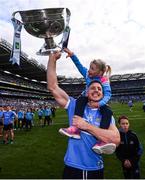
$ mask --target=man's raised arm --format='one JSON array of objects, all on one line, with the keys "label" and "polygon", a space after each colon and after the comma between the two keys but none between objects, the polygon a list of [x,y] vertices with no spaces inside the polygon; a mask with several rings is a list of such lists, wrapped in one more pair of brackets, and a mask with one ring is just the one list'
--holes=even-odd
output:
[{"label": "man's raised arm", "polygon": [[67,104],[69,97],[65,91],[61,89],[58,85],[56,70],[56,64],[57,58],[58,60],[61,56],[61,53],[59,52],[55,52],[57,53],[52,53],[49,55],[49,59],[47,69],[47,87],[50,92],[51,92],[55,99],[61,107],[65,107],[66,103]]}]

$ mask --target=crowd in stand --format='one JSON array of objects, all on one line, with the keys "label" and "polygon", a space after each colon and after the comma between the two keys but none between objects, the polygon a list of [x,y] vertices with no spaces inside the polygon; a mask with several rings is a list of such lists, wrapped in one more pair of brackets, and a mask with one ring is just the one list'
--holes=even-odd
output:
[{"label": "crowd in stand", "polygon": [[117,96],[112,96],[111,101],[112,102],[129,103],[128,102],[129,100],[133,100],[135,102],[144,102],[145,100],[145,95],[123,95],[125,96],[121,95],[123,96],[119,95]]},{"label": "crowd in stand", "polygon": [[44,87],[46,90],[46,85],[44,85],[40,83],[25,79],[21,77],[22,78],[15,76],[17,75],[6,73],[5,73],[2,71],[0,71],[0,81],[10,83],[12,84],[21,86],[30,88],[34,88],[40,90],[44,90]]},{"label": "crowd in stand", "polygon": [[39,106],[46,105],[51,105],[58,106],[56,102],[52,100],[49,100],[49,101],[46,99],[39,99],[23,98],[14,98],[16,97],[11,98],[1,97],[0,100],[0,106],[3,106],[8,105],[16,107],[17,111],[18,110],[21,108],[25,108],[23,109],[30,108],[35,109],[39,107]]}]

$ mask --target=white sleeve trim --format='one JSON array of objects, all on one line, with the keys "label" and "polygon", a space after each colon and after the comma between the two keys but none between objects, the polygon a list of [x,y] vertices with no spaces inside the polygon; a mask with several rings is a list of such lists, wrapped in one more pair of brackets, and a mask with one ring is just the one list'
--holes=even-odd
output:
[{"label": "white sleeve trim", "polygon": [[70,99],[68,99],[67,103],[64,108],[64,109],[68,109],[69,103],[70,103]]},{"label": "white sleeve trim", "polygon": [[112,115],[111,122],[111,124],[115,124],[113,125],[117,124],[115,123],[115,119]]}]

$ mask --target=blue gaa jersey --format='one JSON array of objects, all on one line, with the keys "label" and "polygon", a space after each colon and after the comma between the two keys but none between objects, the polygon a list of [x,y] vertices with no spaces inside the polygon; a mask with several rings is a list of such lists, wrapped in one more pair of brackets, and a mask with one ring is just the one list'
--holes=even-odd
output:
[{"label": "blue gaa jersey", "polygon": [[3,112],[4,111],[0,110],[0,122],[3,123],[3,118],[2,120],[3,116]]},{"label": "blue gaa jersey", "polygon": [[34,120],[33,119],[34,114],[31,112],[26,112],[26,116],[25,114],[26,120],[30,121]]},{"label": "blue gaa jersey", "polygon": [[[89,133],[85,131],[81,131],[81,138],[79,139],[69,138],[68,142],[68,146],[67,151],[65,155],[64,160],[65,164],[72,167],[84,170],[98,170],[104,168],[104,165],[102,156],[96,153],[92,150],[92,147],[97,143],[97,139],[92,135]],[[101,115],[98,109],[92,109],[88,106],[86,106],[84,113],[84,117],[83,115],[84,120],[95,126],[100,127]],[[70,101],[68,103],[67,111],[69,119],[69,125],[72,125],[72,120],[74,113],[75,105],[76,101],[74,98],[70,97]],[[112,118],[111,123],[115,125],[115,121],[113,117]]]},{"label": "blue gaa jersey", "polygon": [[3,111],[0,110],[0,119],[4,118],[3,117]]},{"label": "blue gaa jersey", "polygon": [[44,110],[40,109],[38,111],[38,116],[43,116],[43,111]]},{"label": "blue gaa jersey", "polygon": [[18,114],[16,115],[18,115],[18,119],[23,119],[24,117],[24,112],[20,110],[19,112],[18,110]]},{"label": "blue gaa jersey", "polygon": [[14,120],[14,117],[16,117],[16,113],[15,112],[10,110],[11,111],[5,111],[3,112],[4,118],[4,125],[12,124]]},{"label": "blue gaa jersey", "polygon": [[49,108],[45,109],[44,110],[44,115],[46,116],[50,116],[51,114],[51,109]]}]

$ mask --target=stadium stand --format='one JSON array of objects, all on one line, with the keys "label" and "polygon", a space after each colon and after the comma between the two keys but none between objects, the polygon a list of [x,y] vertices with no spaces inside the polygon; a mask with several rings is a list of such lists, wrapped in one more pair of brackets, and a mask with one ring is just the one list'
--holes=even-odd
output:
[{"label": "stadium stand", "polygon": [[[16,104],[21,101],[25,102],[27,98],[27,100],[31,105],[32,103],[36,104],[40,104],[44,102],[50,101],[54,100],[50,93],[47,89],[46,78],[46,68],[41,64],[39,65],[35,59],[28,59],[28,55],[22,51],[20,61],[21,62],[20,66],[13,65],[9,62],[12,45],[3,39],[0,39],[0,92],[1,100],[0,104],[3,104],[12,101],[13,105],[16,100]],[[135,101],[145,101],[145,73],[133,73],[135,74],[112,75],[110,79],[112,90],[112,96],[111,101],[115,101],[126,102],[131,99]],[[58,76],[58,80],[60,87],[64,89],[68,94],[75,97],[79,96],[85,87],[85,82],[83,78],[67,78],[64,76]]]},{"label": "stadium stand", "polygon": [[144,101],[145,99],[145,73],[133,73],[135,74],[131,74],[115,75],[111,76],[111,84],[113,96],[112,97],[112,101],[117,101],[126,102],[131,99],[135,101]]}]

